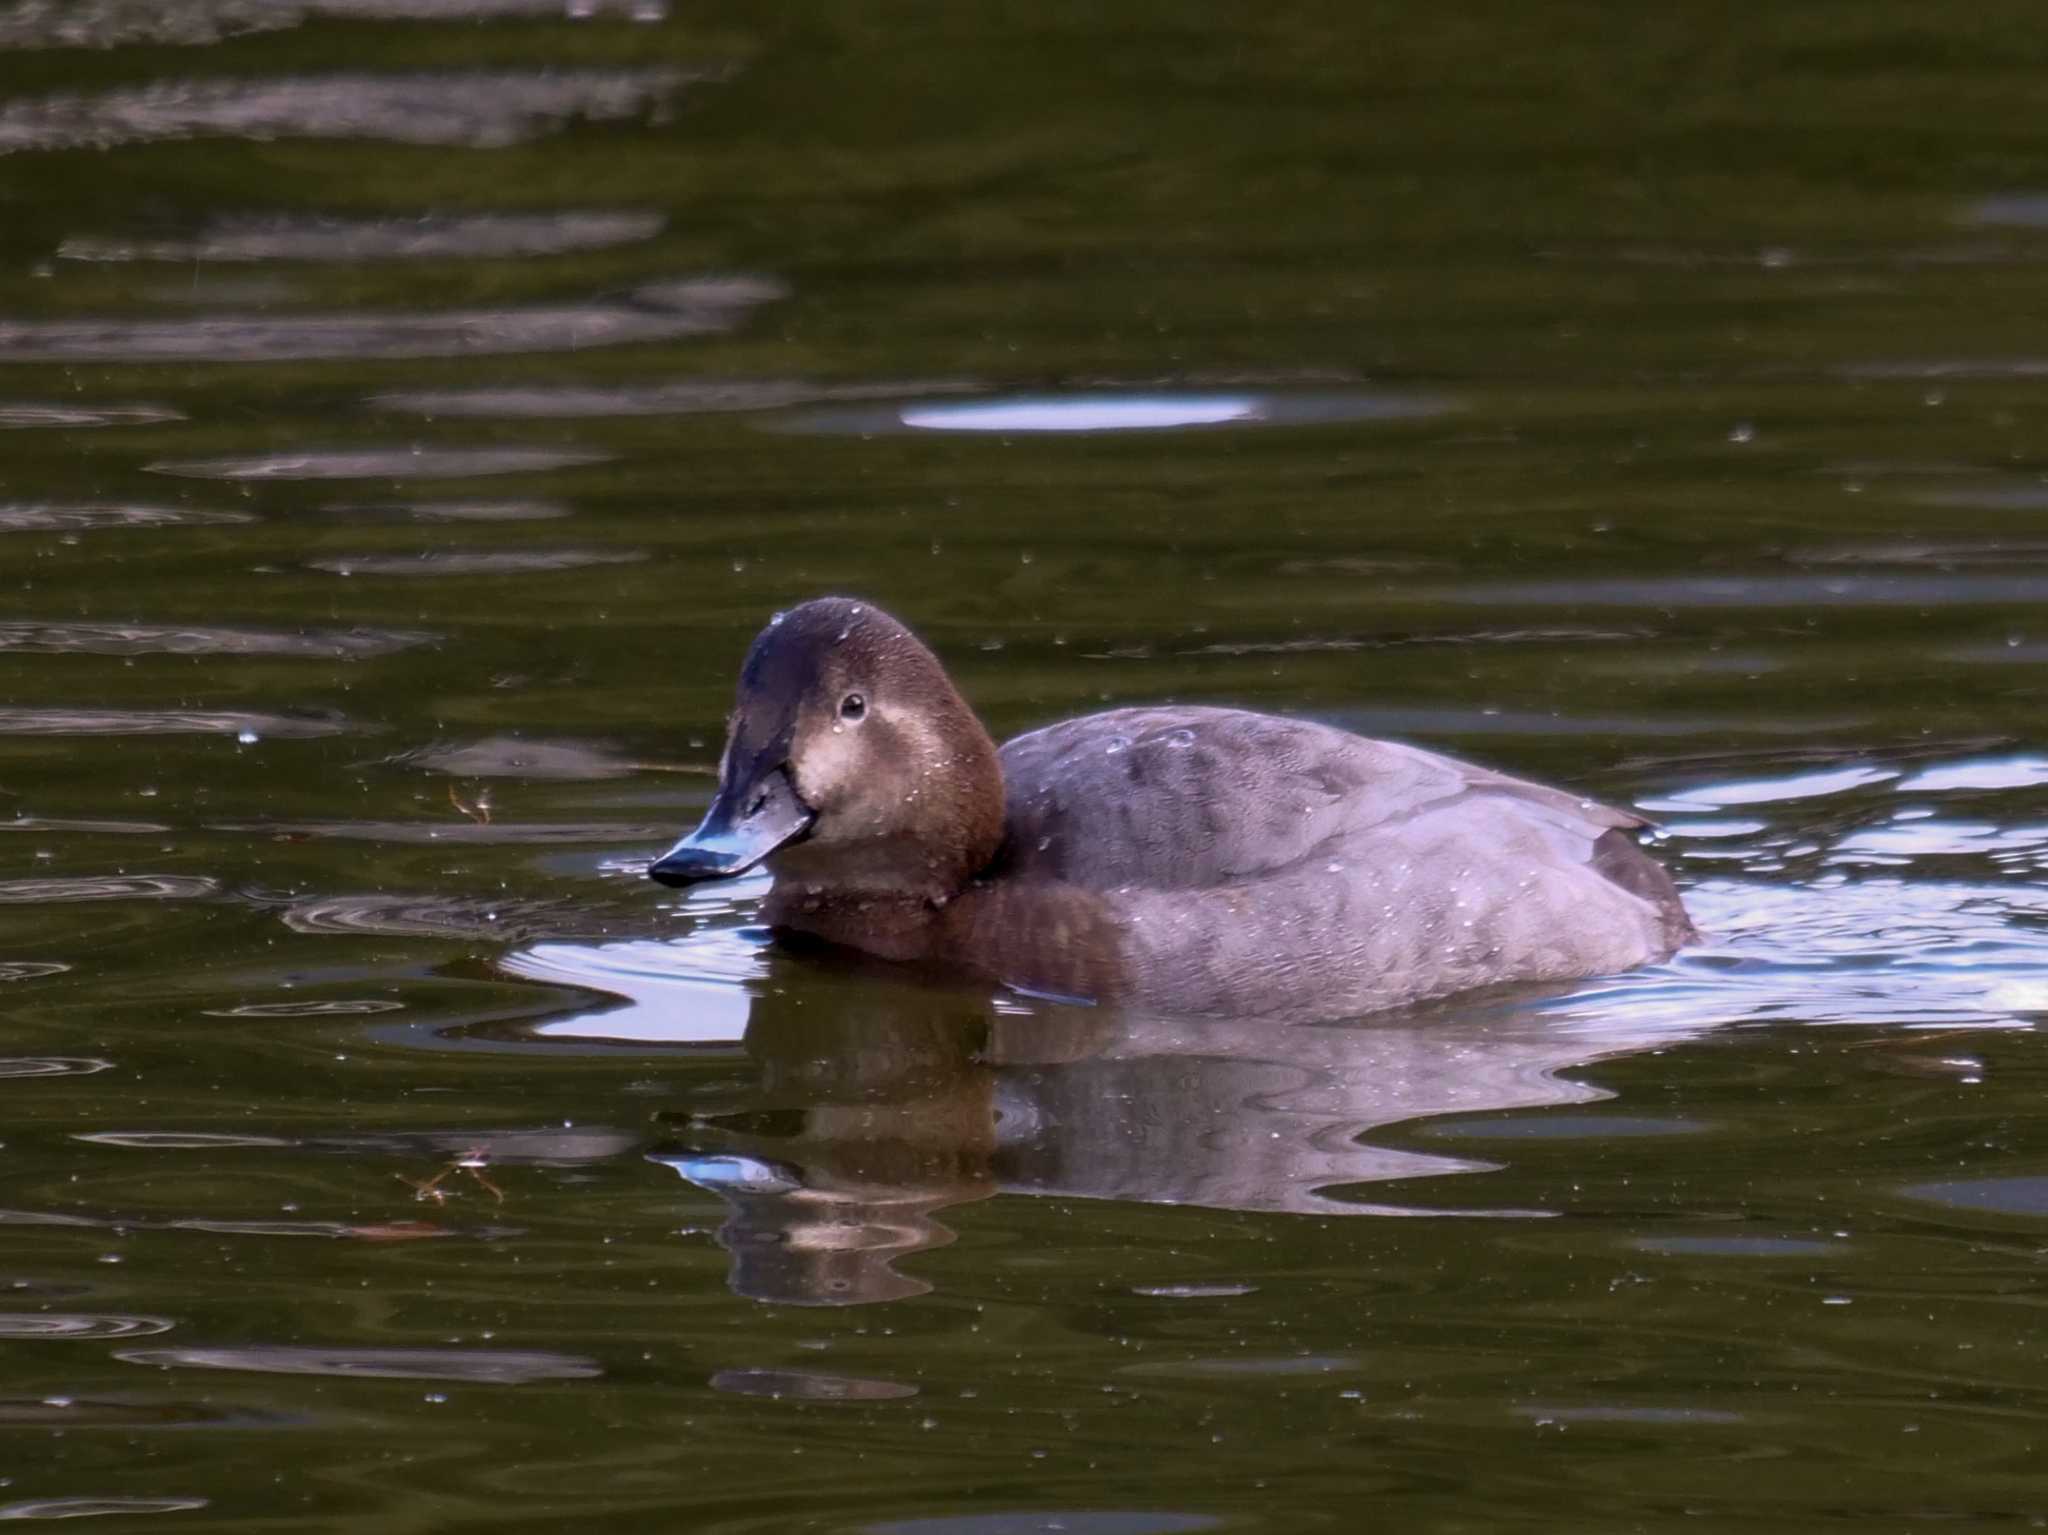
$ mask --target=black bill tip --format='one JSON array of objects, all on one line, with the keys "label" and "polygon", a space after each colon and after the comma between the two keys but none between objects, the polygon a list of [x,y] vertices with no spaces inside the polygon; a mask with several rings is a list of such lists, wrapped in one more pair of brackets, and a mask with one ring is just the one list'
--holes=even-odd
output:
[{"label": "black bill tip", "polygon": [[733,877],[750,870],[780,848],[807,836],[815,816],[797,795],[786,770],[777,767],[746,786],[726,783],[701,824],[646,869],[649,877],[667,887],[680,888],[700,882]]}]

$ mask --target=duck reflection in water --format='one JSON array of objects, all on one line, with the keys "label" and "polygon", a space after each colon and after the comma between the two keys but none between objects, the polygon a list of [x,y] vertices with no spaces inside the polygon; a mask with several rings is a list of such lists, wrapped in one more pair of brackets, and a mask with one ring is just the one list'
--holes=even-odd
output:
[{"label": "duck reflection in water", "polygon": [[[1327,1216],[1540,1215],[1543,1211],[1439,1210],[1361,1198],[1356,1185],[1488,1169],[1494,1164],[1362,1143],[1369,1131],[1429,1116],[1568,1104],[1607,1098],[1605,1089],[1561,1078],[1564,1069],[1683,1038],[1694,1030],[1605,1023],[1585,1032],[1529,1006],[1478,1000],[1338,1027],[1150,1019],[1075,1008],[1020,1009],[886,986],[850,1008],[839,998],[754,995],[744,1043],[754,1075],[661,1122],[667,1138],[649,1154],[732,1207],[718,1238],[732,1255],[731,1287],[758,1301],[842,1306],[903,1299],[933,1288],[897,1266],[904,1258],[954,1241],[939,1212],[1004,1193],[1181,1204],[1226,1211]],[[645,1019],[624,1027],[644,1041]]]}]

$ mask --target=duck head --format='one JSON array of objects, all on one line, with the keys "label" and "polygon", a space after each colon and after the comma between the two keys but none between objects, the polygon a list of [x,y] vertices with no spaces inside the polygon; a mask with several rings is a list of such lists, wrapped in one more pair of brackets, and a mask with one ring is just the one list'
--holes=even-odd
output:
[{"label": "duck head", "polygon": [[931,652],[903,625],[870,603],[824,597],[779,614],[755,639],[742,667],[715,799],[700,825],[648,868],[650,877],[670,887],[733,876],[766,862],[778,881],[795,880],[814,894],[911,895],[943,903],[992,860],[1003,835],[1003,786],[994,745]]}]

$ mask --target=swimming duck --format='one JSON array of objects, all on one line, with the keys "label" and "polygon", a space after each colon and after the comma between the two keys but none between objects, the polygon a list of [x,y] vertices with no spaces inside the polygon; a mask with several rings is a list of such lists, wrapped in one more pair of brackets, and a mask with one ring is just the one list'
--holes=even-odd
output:
[{"label": "swimming duck", "polygon": [[1028,991],[1172,1014],[1326,1020],[1501,982],[1574,980],[1662,960],[1696,935],[1668,873],[1637,844],[1639,816],[1443,756],[1297,719],[1209,706],[1123,708],[1056,723],[996,747],[935,656],[907,627],[867,602],[823,597],[775,616],[745,656],[714,802],[700,824],[647,870],[670,887],[733,876],[765,863],[774,880],[762,914],[771,927],[891,960],[934,962]]}]

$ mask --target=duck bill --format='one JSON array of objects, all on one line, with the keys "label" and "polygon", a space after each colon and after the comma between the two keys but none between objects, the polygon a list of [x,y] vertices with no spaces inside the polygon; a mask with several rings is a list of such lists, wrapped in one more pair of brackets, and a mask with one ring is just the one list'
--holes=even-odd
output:
[{"label": "duck bill", "polygon": [[732,877],[750,870],[777,850],[806,836],[816,816],[799,797],[785,767],[777,767],[743,784],[727,781],[700,825],[648,868],[648,876],[665,886],[680,887],[703,881]]}]

